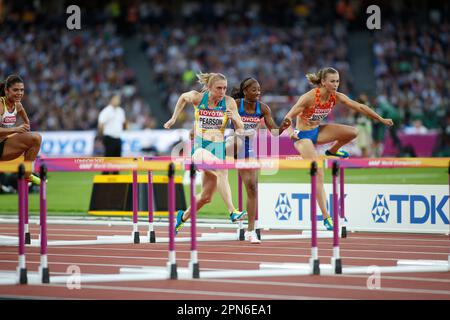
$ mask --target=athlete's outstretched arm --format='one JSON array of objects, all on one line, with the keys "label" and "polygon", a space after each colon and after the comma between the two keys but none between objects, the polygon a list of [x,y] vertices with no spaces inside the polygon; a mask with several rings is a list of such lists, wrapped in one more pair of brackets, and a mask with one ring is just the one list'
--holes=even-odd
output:
[{"label": "athlete's outstretched arm", "polygon": [[363,113],[364,114],[372,119],[376,120],[384,124],[385,125],[390,126],[394,125],[392,119],[386,119],[382,117],[379,115],[369,107],[363,104],[357,102],[349,98],[344,94],[340,93],[337,93],[336,97],[337,97],[338,102],[342,103],[349,108],[357,112]]},{"label": "athlete's outstretched arm", "polygon": [[271,113],[271,109],[265,104],[261,103],[261,111],[263,115],[265,123],[267,127],[270,131],[272,133],[274,133],[272,130],[274,130],[278,129],[278,132],[275,132],[275,136],[276,135],[281,135],[282,132],[290,126],[291,126],[291,122],[290,120],[285,118],[282,123],[280,127],[277,126],[273,118]]},{"label": "athlete's outstretched arm", "polygon": [[186,104],[189,103],[193,103],[199,102],[201,95],[202,94],[194,90],[191,91],[181,94],[176,104],[174,112],[171,118],[164,124],[164,128],[169,129],[174,125],[178,117],[183,110]]},{"label": "athlete's outstretched arm", "polygon": [[300,97],[295,104],[286,115],[284,118],[290,120],[292,124],[292,119],[296,117],[303,112],[303,110],[307,107],[310,102],[309,94],[307,93],[300,96]]},{"label": "athlete's outstretched arm", "polygon": [[228,117],[232,120],[235,127],[238,133],[244,130],[244,125],[240,116],[238,112],[237,104],[233,98],[227,96],[226,99],[227,113]]}]

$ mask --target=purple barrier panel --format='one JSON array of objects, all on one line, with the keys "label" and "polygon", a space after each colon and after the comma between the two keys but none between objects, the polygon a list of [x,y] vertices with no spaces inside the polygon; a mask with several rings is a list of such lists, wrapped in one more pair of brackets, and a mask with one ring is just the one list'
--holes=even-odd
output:
[{"label": "purple barrier panel", "polygon": [[[268,131],[265,139],[261,137],[258,138],[258,157],[276,156],[283,155],[298,155],[298,153],[294,147],[292,140],[287,133],[284,132],[280,137],[273,137]],[[272,144],[278,143],[278,152],[272,149]],[[265,144],[266,148],[261,148],[260,143]],[[267,154],[263,154],[266,152],[260,152],[266,150],[267,150]],[[265,134],[263,130],[261,134]]]},{"label": "purple barrier panel", "polygon": [[[398,136],[403,147],[410,145],[413,149],[417,157],[431,157],[434,148],[437,142],[438,138],[438,133],[433,131],[429,133],[423,134],[412,134],[398,133]],[[399,151],[395,147],[391,136],[389,132],[386,132],[384,147],[382,156],[397,156]]]}]

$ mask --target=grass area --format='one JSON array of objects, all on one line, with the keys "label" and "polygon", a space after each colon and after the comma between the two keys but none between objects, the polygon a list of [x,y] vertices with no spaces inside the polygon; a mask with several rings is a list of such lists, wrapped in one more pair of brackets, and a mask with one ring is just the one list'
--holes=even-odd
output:
[{"label": "grass area", "polygon": [[[80,216],[87,215],[92,188],[92,183],[95,173],[88,173],[84,172],[76,173],[67,172],[63,173],[51,172],[49,176],[47,195],[48,215],[65,215]],[[403,184],[407,185],[418,184],[448,184],[447,168],[422,168],[416,169],[406,168],[404,169],[346,169],[346,183],[375,184]],[[259,180],[261,182],[309,183],[308,170],[283,170],[274,175],[260,175]],[[221,199],[220,195],[216,193],[211,203],[203,208],[199,213],[199,217],[222,218],[226,217],[226,208]],[[17,195],[8,195],[0,194],[0,214],[17,214]],[[30,215],[37,215],[39,211],[39,194],[30,194],[29,207]],[[230,171],[229,178],[235,204],[237,207],[237,175],[235,171]],[[331,183],[331,170],[326,170],[325,183]],[[187,202],[189,199],[189,187],[185,186],[185,191]]]}]

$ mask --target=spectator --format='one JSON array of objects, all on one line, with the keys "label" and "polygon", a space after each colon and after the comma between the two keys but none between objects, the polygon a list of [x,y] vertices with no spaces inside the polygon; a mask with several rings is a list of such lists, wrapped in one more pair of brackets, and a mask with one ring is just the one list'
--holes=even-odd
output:
[{"label": "spectator", "polygon": [[[98,134],[102,139],[104,147],[104,157],[121,157],[122,153],[122,144],[121,137],[123,132],[127,127],[127,123],[124,110],[120,107],[121,99],[119,95],[114,95],[111,99],[109,104],[100,112],[98,120]],[[103,174],[108,174],[108,172],[103,172]],[[113,172],[113,174],[118,174],[118,172]]]}]

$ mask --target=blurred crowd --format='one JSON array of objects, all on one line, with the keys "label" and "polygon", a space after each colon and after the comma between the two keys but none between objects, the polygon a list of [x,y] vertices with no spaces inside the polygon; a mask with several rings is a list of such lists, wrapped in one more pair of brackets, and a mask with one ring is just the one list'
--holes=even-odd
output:
[{"label": "blurred crowd", "polygon": [[26,91],[23,102],[31,122],[32,130],[87,130],[96,128],[99,111],[106,106],[114,93],[120,93],[123,98],[123,106],[127,113],[131,128],[137,129],[155,126],[154,121],[151,117],[147,103],[137,93],[133,71],[125,66],[123,58],[124,51],[119,38],[115,33],[115,28],[113,24],[100,25],[77,32],[69,32],[65,29],[48,28],[32,23],[21,26],[5,23],[0,29],[0,37],[2,41],[2,49],[0,53],[0,73],[5,79],[8,74],[18,74],[24,79]]},{"label": "blurred crowd", "polygon": [[[219,26],[205,29],[200,25],[195,25],[185,28],[175,28],[155,26],[147,26],[142,29],[145,51],[154,69],[154,79],[160,88],[159,92],[165,96],[166,106],[172,111],[181,92],[199,88],[195,74],[199,72],[220,72],[227,76],[229,87],[238,87],[241,81],[250,76],[255,77],[261,84],[263,95],[299,96],[310,88],[305,77],[305,73],[318,71],[322,66],[334,66],[341,72],[341,90],[348,92],[351,84],[344,25],[339,25],[334,28],[330,25],[320,28],[304,28],[300,25],[289,29],[259,25],[248,28],[243,23],[229,26]],[[278,119],[283,116],[276,113],[276,106],[272,106]],[[191,121],[186,121],[185,126],[191,126]]]}]

